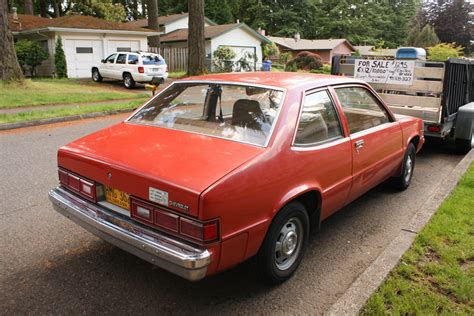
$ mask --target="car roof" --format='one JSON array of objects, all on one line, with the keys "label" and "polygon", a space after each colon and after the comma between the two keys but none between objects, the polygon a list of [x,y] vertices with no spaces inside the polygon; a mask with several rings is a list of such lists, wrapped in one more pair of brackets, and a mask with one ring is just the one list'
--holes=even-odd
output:
[{"label": "car roof", "polygon": [[228,73],[204,75],[200,76],[195,76],[183,79],[184,80],[213,81],[244,83],[271,86],[286,89],[303,89],[301,90],[316,88],[331,85],[345,84],[352,83],[365,84],[365,82],[357,79],[340,76],[293,72],[247,72],[243,73]]}]

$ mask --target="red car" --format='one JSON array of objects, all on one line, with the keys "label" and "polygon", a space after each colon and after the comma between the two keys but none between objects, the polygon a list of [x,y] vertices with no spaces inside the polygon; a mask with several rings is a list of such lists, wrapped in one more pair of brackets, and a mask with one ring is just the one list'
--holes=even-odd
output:
[{"label": "red car", "polygon": [[323,220],[372,188],[389,178],[400,190],[408,187],[412,177],[416,153],[424,144],[423,127],[421,119],[392,114],[379,96],[365,82],[341,77],[294,73],[239,73],[201,76],[175,82],[162,91],[124,121],[89,135],[60,148],[58,152],[59,177],[60,185],[49,194],[56,210],[89,231],[117,246],[179,276],[195,281],[230,268],[254,256],[258,274],[266,282],[276,284],[287,280],[298,267],[304,254],[310,229],[317,229]]}]

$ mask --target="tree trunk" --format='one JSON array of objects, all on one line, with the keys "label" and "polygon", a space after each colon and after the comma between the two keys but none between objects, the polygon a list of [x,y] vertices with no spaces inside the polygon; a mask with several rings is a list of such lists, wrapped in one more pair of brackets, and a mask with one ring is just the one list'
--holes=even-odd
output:
[{"label": "tree trunk", "polygon": [[137,20],[139,16],[138,7],[138,1],[140,0],[132,0],[131,3],[132,14],[133,20]]},{"label": "tree trunk", "polygon": [[0,80],[13,81],[23,80],[24,76],[18,62],[14,48],[13,41],[13,37],[8,24],[8,7],[7,0],[0,0],[0,44]]},{"label": "tree trunk", "polygon": [[204,22],[204,0],[189,0],[188,3],[189,20],[188,25],[188,66],[187,75],[198,75],[206,73],[205,62],[205,45]]},{"label": "tree trunk", "polygon": [[47,17],[48,11],[48,5],[46,1],[47,0],[39,0],[39,9],[41,17]]},{"label": "tree trunk", "polygon": [[34,15],[33,4],[33,0],[25,0],[24,3],[24,11],[26,15]]},{"label": "tree trunk", "polygon": [[[147,2],[148,18],[148,28],[155,31],[159,32],[158,11],[158,0],[148,0]],[[155,36],[152,36],[148,38],[149,45],[152,47],[160,47],[160,39],[159,35]]]},{"label": "tree trunk", "polygon": [[54,10],[54,14],[56,18],[61,16],[60,8],[59,5],[59,1],[61,0],[52,0],[52,2]]}]

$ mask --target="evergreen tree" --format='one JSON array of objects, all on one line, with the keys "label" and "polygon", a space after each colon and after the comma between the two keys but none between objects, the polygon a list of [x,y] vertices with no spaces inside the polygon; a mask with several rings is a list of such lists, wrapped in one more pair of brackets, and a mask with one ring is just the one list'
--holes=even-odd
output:
[{"label": "evergreen tree", "polygon": [[218,24],[225,24],[232,23],[235,21],[232,13],[231,8],[227,0],[205,0],[205,16]]},{"label": "evergreen tree", "polygon": [[426,48],[429,47],[434,46],[440,42],[433,28],[427,23],[422,29],[419,25],[415,25],[410,31],[408,35],[406,45],[410,46]]},{"label": "evergreen tree", "polygon": [[62,44],[62,40],[60,36],[59,36],[56,42],[54,59],[55,71],[57,77],[60,78],[67,78],[67,65],[65,55]]}]

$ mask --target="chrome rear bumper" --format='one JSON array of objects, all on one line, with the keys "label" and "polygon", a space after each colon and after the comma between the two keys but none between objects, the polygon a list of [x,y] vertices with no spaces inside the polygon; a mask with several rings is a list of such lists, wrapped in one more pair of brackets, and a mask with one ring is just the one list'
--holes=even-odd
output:
[{"label": "chrome rear bumper", "polygon": [[211,258],[210,252],[206,249],[200,249],[170,238],[135,223],[126,217],[112,212],[78,197],[59,187],[48,192],[55,210],[92,233],[112,244],[149,262],[191,281],[196,281],[205,277]]}]

